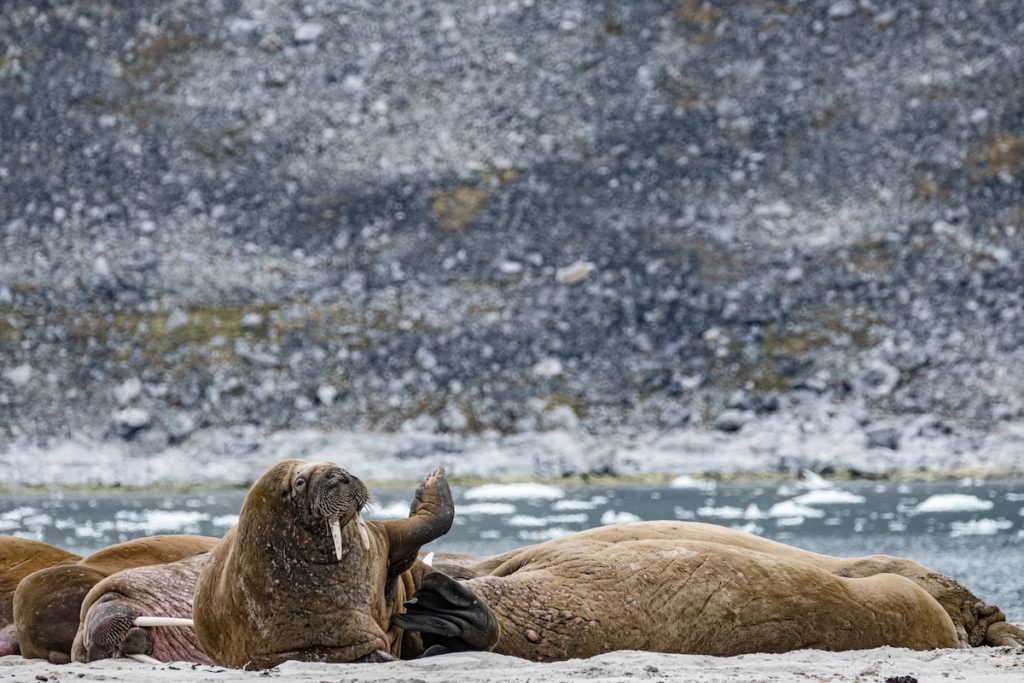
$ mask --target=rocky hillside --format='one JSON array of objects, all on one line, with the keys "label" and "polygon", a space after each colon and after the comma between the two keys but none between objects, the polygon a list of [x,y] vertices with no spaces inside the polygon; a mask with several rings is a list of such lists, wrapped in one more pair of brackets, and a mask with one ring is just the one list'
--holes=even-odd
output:
[{"label": "rocky hillside", "polygon": [[202,429],[248,424],[264,432],[300,428],[507,434],[561,428],[598,434],[691,426],[731,431],[810,401],[854,414],[870,447],[897,449],[907,421],[941,434],[1024,418],[1024,5],[1015,0],[649,1],[448,0],[276,2],[271,0],[11,2],[0,22],[0,446],[81,437],[130,441],[132,453],[153,452],[186,442]]}]

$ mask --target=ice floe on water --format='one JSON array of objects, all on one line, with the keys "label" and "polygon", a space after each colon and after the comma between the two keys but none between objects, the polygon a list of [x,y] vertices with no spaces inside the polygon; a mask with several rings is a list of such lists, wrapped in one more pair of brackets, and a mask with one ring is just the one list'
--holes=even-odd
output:
[{"label": "ice floe on water", "polygon": [[622,524],[641,521],[641,517],[631,512],[625,511],[606,510],[601,516],[600,521],[601,525]]},{"label": "ice floe on water", "polygon": [[555,525],[576,524],[585,524],[590,520],[586,514],[579,513],[577,514],[569,514],[553,515],[542,517],[521,514],[515,515],[507,520],[505,524],[514,527],[542,527]]},{"label": "ice floe on water", "polygon": [[512,503],[492,502],[481,502],[475,503],[456,505],[456,515],[510,515],[516,513],[516,508]]},{"label": "ice floe on water", "polygon": [[562,527],[549,527],[542,529],[521,529],[517,532],[517,536],[520,540],[532,542],[539,542],[556,539],[573,533],[572,530]]},{"label": "ice floe on water", "polygon": [[697,516],[719,519],[742,519],[744,514],[744,510],[738,507],[732,506],[704,506],[697,509]]},{"label": "ice floe on water", "polygon": [[606,496],[595,496],[586,501],[581,500],[565,499],[555,501],[552,505],[552,511],[568,511],[591,510],[601,505],[607,504],[608,500]]},{"label": "ice floe on water", "polygon": [[976,496],[968,494],[938,494],[930,496],[911,510],[915,513],[964,512],[982,511],[992,509],[994,503],[989,500],[984,500]]},{"label": "ice floe on water", "polygon": [[116,513],[114,525],[118,531],[137,532],[147,535],[151,535],[164,532],[200,533],[201,523],[209,520],[210,516],[206,513],[186,510],[149,510],[141,512],[123,510]]},{"label": "ice floe on water", "polygon": [[1007,501],[1014,502],[1024,501],[1024,493],[1008,492],[1005,494],[1005,498]]},{"label": "ice floe on water", "polygon": [[697,479],[688,475],[679,475],[670,482],[669,487],[675,489],[681,489],[707,491],[713,491],[716,487],[715,481]]},{"label": "ice floe on water", "polygon": [[215,517],[210,522],[216,527],[228,529],[238,524],[239,519],[239,515],[235,514],[230,514],[226,515],[222,515]]},{"label": "ice floe on water", "polygon": [[867,500],[864,496],[840,489],[816,489],[795,497],[792,501],[799,504],[810,505],[824,505],[857,504],[863,503]]},{"label": "ice floe on water", "polygon": [[365,517],[377,519],[388,519],[409,517],[410,508],[410,502],[400,501],[395,501],[382,506],[372,505],[368,506],[363,513]]},{"label": "ice floe on water", "polygon": [[487,484],[464,491],[463,497],[468,500],[504,500],[537,499],[551,500],[565,498],[565,490],[554,486],[536,483],[504,483],[502,484]]},{"label": "ice floe on water", "polygon": [[778,502],[770,507],[767,512],[768,517],[781,518],[821,518],[825,516],[825,512],[821,510],[797,503],[793,500],[787,500]]},{"label": "ice floe on water", "polygon": [[973,535],[995,535],[1000,531],[1009,529],[1013,527],[1013,523],[1005,519],[986,519],[959,521],[953,521],[950,526],[951,531],[950,535],[954,537]]},{"label": "ice floe on water", "polygon": [[544,527],[549,526],[548,522],[544,518],[527,515],[515,515],[504,522],[509,526],[516,527]]}]

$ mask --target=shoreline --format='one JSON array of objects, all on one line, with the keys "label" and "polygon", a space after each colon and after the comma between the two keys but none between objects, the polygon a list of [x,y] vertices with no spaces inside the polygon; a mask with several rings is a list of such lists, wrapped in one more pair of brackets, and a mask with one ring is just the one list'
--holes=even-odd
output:
[{"label": "shoreline", "polygon": [[[458,488],[469,488],[489,484],[531,483],[586,489],[641,487],[669,487],[673,479],[682,475],[691,477],[698,482],[739,486],[751,486],[792,482],[801,479],[800,473],[767,471],[709,472],[651,472],[639,474],[605,475],[576,475],[553,477],[522,475],[449,477],[450,486]],[[0,494],[18,495],[94,493],[198,493],[228,491],[245,491],[252,485],[251,481],[155,482],[147,485],[93,484],[48,484],[0,485]],[[831,483],[905,482],[910,483],[933,482],[953,482],[966,479],[981,481],[1008,481],[1024,479],[1024,468],[999,470],[974,470],[968,469],[946,470],[892,470],[865,474],[846,471],[831,472],[819,476]],[[370,478],[362,480],[372,490],[396,490],[416,487],[420,480],[409,478],[381,479]]]},{"label": "shoreline", "polygon": [[472,682],[498,680],[511,682],[585,680],[619,683],[640,680],[658,681],[683,680],[704,683],[719,681],[805,681],[835,682],[969,680],[975,683],[1018,681],[1024,666],[1024,648],[981,648],[920,651],[886,647],[870,650],[838,652],[800,650],[782,654],[754,654],[726,657],[619,651],[588,658],[549,663],[537,663],[487,652],[457,653],[424,659],[380,664],[333,664],[288,662],[268,671],[247,671],[181,663],[149,665],[123,659],[101,661],[88,664],[53,665],[43,660],[26,660],[17,656],[0,657],[0,679],[26,680],[139,681],[146,683],[178,682],[184,679],[236,683],[273,678],[301,682],[344,679],[353,683],[416,680],[425,683],[447,683],[453,680]]}]

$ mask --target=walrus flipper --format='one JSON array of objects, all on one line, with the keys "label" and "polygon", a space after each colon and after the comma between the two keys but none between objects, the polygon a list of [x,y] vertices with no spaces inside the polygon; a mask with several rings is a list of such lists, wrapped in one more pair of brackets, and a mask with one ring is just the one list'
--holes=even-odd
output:
[{"label": "walrus flipper", "polygon": [[431,572],[424,576],[420,586],[413,598],[405,603],[406,612],[393,615],[392,622],[404,629],[421,632],[424,647],[430,652],[477,650],[488,650],[496,644],[500,635],[498,623],[492,610],[481,598],[464,585],[441,572]]}]

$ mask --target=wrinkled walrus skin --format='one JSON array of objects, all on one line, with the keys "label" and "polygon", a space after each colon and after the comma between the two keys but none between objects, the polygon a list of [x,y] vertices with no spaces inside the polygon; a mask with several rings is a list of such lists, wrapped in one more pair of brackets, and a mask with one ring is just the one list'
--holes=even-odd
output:
[{"label": "wrinkled walrus skin", "polygon": [[1002,614],[990,606],[963,608],[970,603],[985,605],[957,583],[908,560],[887,557],[835,558],[811,553],[715,525],[680,522],[643,522],[595,529],[488,558],[466,568],[461,582],[437,573],[424,575],[417,597],[393,621],[408,629],[422,631],[424,644],[449,649],[478,649],[481,639],[477,628],[468,644],[461,634],[467,623],[479,625],[482,612],[490,611],[498,626],[485,649],[538,661],[585,657],[620,649],[718,655],[784,651],[806,648],[844,650],[891,646],[924,649],[970,645],[970,639],[1002,639],[1024,645],[1024,634],[999,618]]},{"label": "wrinkled walrus skin", "polygon": [[23,579],[15,592],[14,607],[14,621],[22,655],[27,658],[43,658],[55,663],[68,663],[78,626],[82,602],[92,587],[108,576],[128,568],[172,562],[208,551],[219,541],[214,538],[189,535],[165,535],[137,539],[107,547],[75,563],[39,570]]},{"label": "wrinkled walrus skin", "polygon": [[[365,523],[360,513],[368,498],[362,481],[332,463],[288,459],[271,467],[251,488],[243,504],[238,523],[214,549],[196,584],[193,617],[202,649],[215,663],[233,667],[270,668],[286,660],[345,662],[385,660],[418,654],[419,636],[404,637],[401,629],[390,624],[391,615],[411,596],[422,564],[417,562],[419,547],[447,532],[453,520],[454,507],[443,470],[436,470],[418,487],[409,518]],[[338,540],[335,544],[329,524],[337,523]]]},{"label": "wrinkled walrus skin", "polygon": [[36,571],[50,567],[75,563],[82,558],[78,555],[50,545],[36,541],[8,535],[0,535],[0,656],[20,653],[13,622],[13,604],[16,588],[23,578]]},{"label": "wrinkled walrus skin", "polygon": [[183,626],[165,627],[141,627],[133,624],[139,616],[192,618],[194,587],[200,571],[209,559],[209,553],[203,553],[176,562],[126,569],[107,577],[93,587],[82,602],[79,627],[72,648],[72,661],[86,662],[135,654],[146,655],[163,662],[183,661],[207,664],[211,661],[201,650],[193,628]]}]

